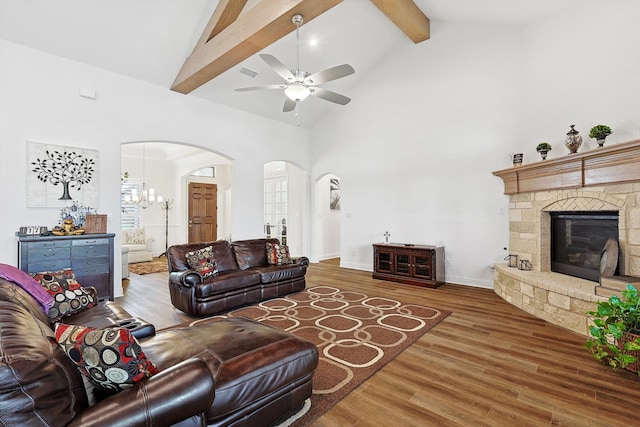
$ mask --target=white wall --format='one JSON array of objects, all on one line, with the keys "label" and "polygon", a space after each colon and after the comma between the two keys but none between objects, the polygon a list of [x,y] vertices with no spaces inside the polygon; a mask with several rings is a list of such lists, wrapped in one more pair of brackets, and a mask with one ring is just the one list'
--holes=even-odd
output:
[{"label": "white wall", "polygon": [[[17,249],[14,234],[20,225],[42,224],[51,226],[56,225],[59,209],[26,208],[25,185],[27,171],[25,145],[26,140],[95,149],[100,151],[100,201],[99,212],[109,214],[108,231],[116,233],[116,247],[120,247],[120,147],[122,143],[136,141],[175,141],[211,150],[225,155],[233,161],[232,182],[233,189],[231,231],[234,239],[249,238],[262,235],[263,164],[274,156],[308,168],[308,131],[237,111],[157,86],[57,57],[0,40],[0,158],[4,159],[0,171],[1,197],[7,204],[2,210],[0,221],[0,262],[16,265]],[[98,99],[90,100],[79,96],[80,88],[96,89]],[[115,268],[116,279],[121,273],[120,252],[116,251]],[[121,294],[121,282],[115,280],[116,295]]]},{"label": "white wall", "polygon": [[[511,166],[507,153],[525,152],[525,164],[539,160],[534,146],[544,139],[555,145],[550,157],[561,156],[568,152],[561,143],[571,124],[576,124],[586,141],[589,127],[602,122],[615,128],[608,144],[637,138],[640,121],[640,25],[640,2],[589,2],[583,9],[574,8],[524,28],[485,26],[432,22],[431,40],[415,45],[408,40],[400,44],[371,70],[356,70],[367,73],[350,94],[353,101],[343,109],[331,113],[311,131],[312,180],[332,172],[342,177],[342,226],[341,265],[371,271],[373,262],[371,243],[384,241],[383,233],[389,230],[393,242],[445,245],[446,249],[446,281],[492,288],[493,274],[489,265],[505,258],[508,241],[508,199],[503,194],[503,183],[490,172]],[[596,143],[586,142],[587,150]]]},{"label": "white wall", "polygon": [[607,138],[606,145],[640,138],[640,1],[626,1],[586,2],[583,8],[573,8],[530,26],[524,30],[524,48],[527,53],[523,69],[525,79],[523,113],[521,125],[525,137],[520,139],[520,146],[525,155],[525,162],[531,162],[540,156],[534,151],[537,143],[543,141],[551,143],[553,148],[549,155],[549,159],[565,156],[568,152],[563,143],[571,124],[575,124],[584,139],[579,152],[597,148],[595,140],[588,137],[590,128],[597,124],[608,124],[615,132]]},{"label": "white wall", "polygon": [[519,93],[520,36],[516,29],[447,24],[432,22],[432,39],[417,45],[407,40],[399,45],[376,66],[351,93],[353,101],[339,114],[332,114],[312,130],[313,179],[331,171],[342,178],[342,220],[341,265],[371,271],[373,261],[372,244],[383,241],[386,230],[391,234],[390,242],[445,245],[448,281],[490,287],[492,283],[490,264],[502,258],[508,239],[505,213],[508,208],[499,184],[489,171],[502,168],[507,157],[505,147],[516,138],[516,115]]},{"label": "white wall", "polygon": [[314,213],[313,246],[311,260],[312,262],[339,257],[341,256],[340,250],[341,238],[341,210],[330,210],[330,179],[339,177],[332,174],[328,174],[321,177],[316,183],[314,187]]}]

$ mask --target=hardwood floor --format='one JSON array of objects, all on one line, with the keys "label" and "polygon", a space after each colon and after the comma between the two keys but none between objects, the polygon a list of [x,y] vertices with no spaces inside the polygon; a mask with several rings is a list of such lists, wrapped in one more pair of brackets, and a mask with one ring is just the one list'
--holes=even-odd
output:
[{"label": "hardwood floor", "polygon": [[[622,426],[639,425],[640,377],[628,371],[614,372],[596,362],[582,346],[584,337],[536,318],[505,302],[491,290],[450,284],[431,289],[372,279],[370,273],[341,268],[333,261],[310,265],[307,275],[307,286],[326,285],[450,310],[454,313],[435,327],[315,422],[313,426],[542,426],[546,425],[575,426]],[[191,318],[173,307],[169,301],[166,272],[141,276],[132,274],[123,296],[115,300],[133,315],[138,316],[162,328]]]}]

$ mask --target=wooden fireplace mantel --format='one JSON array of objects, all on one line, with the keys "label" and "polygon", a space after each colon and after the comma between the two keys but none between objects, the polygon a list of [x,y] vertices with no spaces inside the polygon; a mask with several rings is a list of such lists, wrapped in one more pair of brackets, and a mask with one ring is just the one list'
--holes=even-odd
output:
[{"label": "wooden fireplace mantel", "polygon": [[500,177],[504,182],[505,189],[504,194],[508,195],[528,192],[581,187],[627,182],[640,181],[640,139],[587,151],[582,153],[570,154],[557,159],[545,160],[530,164],[492,172],[494,176]]}]

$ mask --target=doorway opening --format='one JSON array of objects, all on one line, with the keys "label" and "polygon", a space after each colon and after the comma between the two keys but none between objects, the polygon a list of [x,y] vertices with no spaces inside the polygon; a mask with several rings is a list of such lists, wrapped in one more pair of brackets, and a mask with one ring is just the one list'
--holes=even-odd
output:
[{"label": "doorway opening", "polygon": [[339,259],[341,256],[341,227],[342,181],[339,176],[332,174],[327,174],[318,179],[315,186],[314,215],[315,220],[314,225],[314,246],[313,255],[314,261],[320,261],[332,259]]},{"label": "doorway opening", "polygon": [[[121,209],[122,229],[139,228],[143,230],[146,239],[152,238],[151,250],[155,258],[161,255],[168,246],[189,242],[189,186],[192,182],[216,186],[217,202],[216,238],[231,235],[231,201],[232,161],[222,155],[200,148],[180,143],[152,141],[140,141],[122,144],[121,149]],[[128,187],[137,185],[140,193],[145,181],[148,196],[150,187],[154,189],[155,201],[142,208],[137,204],[132,210],[122,202],[131,191]],[[128,217],[135,214],[135,221]],[[158,195],[162,195],[162,200],[158,200]]]},{"label": "doorway opening", "polygon": [[278,238],[281,243],[289,246],[290,253],[294,256],[304,255],[305,242],[303,240],[303,223],[306,194],[306,175],[302,169],[291,163],[283,161],[274,161],[264,164],[264,220],[263,225],[265,238]]}]

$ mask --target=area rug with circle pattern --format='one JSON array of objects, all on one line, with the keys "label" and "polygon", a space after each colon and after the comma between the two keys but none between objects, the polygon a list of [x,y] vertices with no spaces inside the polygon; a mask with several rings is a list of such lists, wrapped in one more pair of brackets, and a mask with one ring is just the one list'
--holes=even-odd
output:
[{"label": "area rug with circle pattern", "polygon": [[221,315],[193,321],[190,325],[200,324],[226,317],[246,317],[288,331],[317,345],[320,353],[319,365],[313,377],[313,393],[309,410],[292,424],[296,427],[309,425],[382,367],[452,312],[425,306],[343,290],[329,286],[317,286],[294,294],[245,307]]}]

